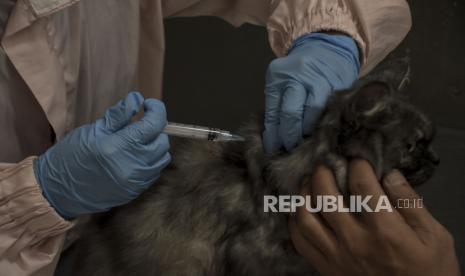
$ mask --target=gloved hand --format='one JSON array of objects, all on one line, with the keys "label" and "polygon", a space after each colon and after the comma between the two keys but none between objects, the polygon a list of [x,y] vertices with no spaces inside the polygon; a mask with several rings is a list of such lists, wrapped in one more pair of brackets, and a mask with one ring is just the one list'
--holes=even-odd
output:
[{"label": "gloved hand", "polygon": [[[91,213],[108,210],[112,207],[124,204],[135,198],[159,178],[161,170],[167,166],[171,159],[169,152],[169,141],[167,135],[162,133],[166,123],[166,111],[162,102],[152,99],[145,100],[139,92],[131,92],[126,98],[107,110],[103,118],[99,119],[95,123],[82,126],[73,131],[37,159],[34,163],[34,172],[46,198],[59,214],[65,218],[69,219],[81,214]],[[131,123],[131,119],[139,110],[143,103],[145,114],[140,121]]]},{"label": "gloved hand", "polygon": [[286,56],[272,61],[267,71],[265,94],[266,94],[265,129],[263,139],[265,150],[270,153],[279,149],[284,146],[286,150],[291,150],[301,141],[303,136],[311,133],[315,123],[326,104],[328,97],[335,91],[349,88],[358,76],[360,68],[358,48],[354,40],[347,36],[341,35],[333,35],[318,33],[314,33],[303,36],[296,40]]}]

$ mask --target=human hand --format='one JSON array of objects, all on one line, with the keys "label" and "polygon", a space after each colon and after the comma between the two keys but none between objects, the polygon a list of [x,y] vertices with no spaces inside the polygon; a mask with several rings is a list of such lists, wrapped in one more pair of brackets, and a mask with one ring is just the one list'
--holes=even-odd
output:
[{"label": "human hand", "polygon": [[265,92],[266,97],[265,128],[263,139],[265,150],[269,153],[273,152],[284,146],[286,150],[291,150],[301,141],[303,136],[310,134],[318,117],[324,108],[328,98],[332,92],[349,88],[358,77],[360,66],[358,48],[353,39],[344,35],[332,35],[320,33],[314,33],[300,37],[295,42],[287,56],[272,61],[267,72]]},{"label": "human hand", "polygon": [[[364,213],[358,218],[349,213],[336,212],[315,214],[299,208],[295,217],[291,217],[289,223],[291,236],[296,249],[302,255],[323,275],[424,275],[448,275],[453,276],[460,275],[460,270],[455,252],[453,239],[449,232],[433,218],[425,208],[393,208],[393,212]],[[369,204],[373,210],[380,196],[385,196],[385,191],[391,202],[395,202],[399,199],[419,200],[419,197],[399,172],[395,171],[384,178],[383,183],[384,190],[378,182],[372,168],[366,161],[356,160],[350,163],[349,188],[353,195],[374,195]],[[320,166],[315,171],[311,179],[311,187],[307,185],[302,189],[302,195],[339,195],[334,178],[330,170]]]},{"label": "human hand", "polygon": [[[34,161],[34,172],[46,198],[59,214],[66,218],[72,218],[82,214],[106,211],[112,207],[124,204],[135,198],[158,178],[162,169],[168,165],[171,159],[169,152],[169,141],[167,135],[162,133],[166,123],[166,112],[163,103],[154,99],[145,100],[139,92],[133,92],[128,94],[126,98],[107,110],[103,118],[92,124],[85,125],[74,130],[46,152]],[[132,118],[139,110],[143,103],[145,114],[140,121],[131,123]]]}]

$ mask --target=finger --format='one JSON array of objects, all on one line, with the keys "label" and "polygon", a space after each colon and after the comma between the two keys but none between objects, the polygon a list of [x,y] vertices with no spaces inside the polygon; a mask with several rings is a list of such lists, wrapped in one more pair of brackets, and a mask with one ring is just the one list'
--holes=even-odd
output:
[{"label": "finger", "polygon": [[149,166],[155,163],[165,155],[169,151],[170,147],[169,139],[168,135],[162,133],[153,141],[147,144],[135,143],[131,143],[129,150],[132,156],[143,164]]},{"label": "finger", "polygon": [[[160,176],[162,170],[168,166],[171,161],[171,155],[167,152],[163,157],[153,164],[149,165],[143,164],[132,164],[131,166],[132,172],[124,173],[130,176],[127,180],[120,185],[120,188],[124,189],[124,194],[130,198],[134,199],[154,183]],[[121,170],[125,171],[125,168],[121,168]]]},{"label": "finger", "polygon": [[385,188],[386,192],[393,203],[397,208],[396,210],[402,215],[407,223],[415,230],[422,230],[429,229],[432,224],[436,222],[434,218],[422,204],[422,199],[409,184],[403,175],[399,171],[395,170],[387,175],[383,180],[383,187]]},{"label": "finger", "polygon": [[265,103],[265,121],[264,123],[265,129],[263,133],[263,141],[264,147],[267,153],[271,153],[278,150],[282,146],[282,142],[278,139],[279,117],[279,109],[281,102],[281,92],[274,87],[267,87],[265,92],[266,96]]},{"label": "finger", "polygon": [[301,255],[311,264],[319,271],[324,270],[323,268],[328,266],[327,261],[323,254],[318,250],[309,242],[305,239],[299,230],[298,226],[293,217],[291,217],[289,221],[289,228],[291,239],[297,252]]},{"label": "finger", "polygon": [[161,101],[154,99],[149,99],[144,101],[144,115],[139,121],[135,122],[121,130],[118,133],[131,141],[136,143],[147,144],[151,142],[157,138],[161,134],[165,127],[167,123],[165,106]]},{"label": "finger", "polygon": [[[334,177],[331,171],[327,168],[323,166],[317,166],[311,178],[311,183],[312,193],[314,197],[314,200],[316,200],[315,196],[318,197],[327,196],[331,196],[337,198],[340,196]],[[336,235],[345,238],[350,238],[351,234],[358,230],[358,224],[354,217],[350,213],[346,212],[340,212],[336,211],[332,212],[325,212],[324,209],[321,213],[322,216],[329,225],[332,230]]]},{"label": "finger", "polygon": [[[321,219],[318,214],[312,213],[300,206],[297,210],[295,217],[295,221],[300,232],[303,237],[304,237],[311,243],[321,251],[323,255],[327,257],[333,255],[336,250],[336,240],[330,229],[329,230]],[[310,196],[310,186],[305,184],[300,194],[305,197]]]},{"label": "finger", "polygon": [[300,83],[294,82],[290,82],[284,89],[279,117],[279,138],[283,143],[284,146],[288,151],[294,148],[302,139],[303,134],[302,131],[302,125],[304,109],[304,104],[307,97],[307,93],[304,87]]},{"label": "finger", "polygon": [[[363,203],[369,198],[367,205],[373,211],[362,209],[362,216],[366,222],[374,224],[383,227],[386,225],[395,225],[400,221],[402,221],[400,216],[391,205],[378,180],[371,166],[366,160],[356,159],[349,163],[349,189],[352,195],[360,196]],[[379,208],[385,206],[379,204],[385,204],[392,208],[388,211],[387,208]]]},{"label": "finger", "polygon": [[139,111],[142,104],[144,100],[143,96],[138,92],[130,92],[125,98],[107,110],[103,118],[103,127],[108,131],[112,133],[122,128],[130,123],[133,116]]},{"label": "finger", "polygon": [[320,82],[318,87],[311,87],[307,88],[309,91],[304,107],[303,122],[303,135],[308,135],[312,132],[315,127],[316,123],[324,109],[326,105],[328,99],[332,88],[327,81]]},{"label": "finger", "polygon": [[138,191],[141,192],[149,187],[159,178],[161,173],[170,163],[172,159],[170,153],[169,152],[165,153],[163,157],[159,159],[153,164],[142,169],[149,173],[150,173],[150,177],[147,177],[142,180],[137,186]]}]

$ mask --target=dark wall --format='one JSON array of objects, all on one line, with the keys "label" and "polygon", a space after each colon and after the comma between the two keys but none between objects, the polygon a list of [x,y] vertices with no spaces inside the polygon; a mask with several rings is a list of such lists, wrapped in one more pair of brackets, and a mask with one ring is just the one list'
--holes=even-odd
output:
[{"label": "dark wall", "polygon": [[250,25],[243,26],[237,29],[217,18],[202,17],[190,19],[171,19],[166,21],[167,50],[165,71],[164,96],[168,112],[168,119],[175,122],[192,123],[230,129],[235,129],[253,113],[263,110],[264,106],[264,77],[267,66],[274,57],[267,42],[267,34],[263,28]]},{"label": "dark wall", "polygon": [[413,75],[411,88],[414,102],[430,114],[438,124],[465,129],[465,0],[443,0],[439,1],[427,0],[409,2],[411,7],[413,20],[413,29],[398,51],[408,52],[411,58]]}]

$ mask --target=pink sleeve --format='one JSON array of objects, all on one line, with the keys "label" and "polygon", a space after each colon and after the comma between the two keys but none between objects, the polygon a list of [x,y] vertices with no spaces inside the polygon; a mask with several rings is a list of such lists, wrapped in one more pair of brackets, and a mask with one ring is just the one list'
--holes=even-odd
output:
[{"label": "pink sleeve", "polygon": [[52,275],[59,257],[66,231],[72,227],[73,223],[64,220],[53,209],[42,195],[41,190],[35,179],[32,164],[34,158],[30,157],[17,164],[0,164],[0,270],[2,275]]},{"label": "pink sleeve", "polygon": [[271,47],[277,56],[284,56],[295,39],[304,34],[323,31],[338,31],[351,36],[358,44],[361,51],[362,75],[366,74],[372,69],[394,49],[398,46],[411,28],[411,17],[409,8],[406,0],[257,0],[164,0],[163,5],[163,12],[165,16],[181,16],[214,15],[219,16],[236,26],[246,22],[267,26]]}]

